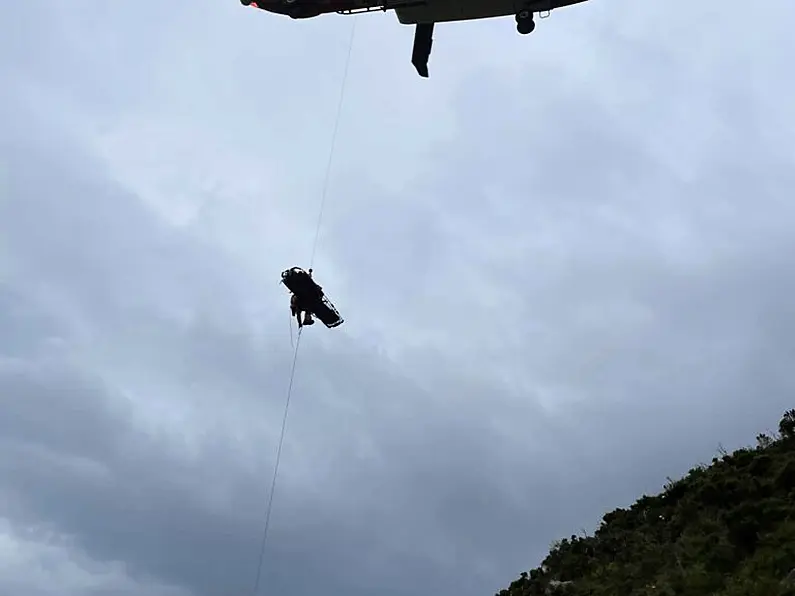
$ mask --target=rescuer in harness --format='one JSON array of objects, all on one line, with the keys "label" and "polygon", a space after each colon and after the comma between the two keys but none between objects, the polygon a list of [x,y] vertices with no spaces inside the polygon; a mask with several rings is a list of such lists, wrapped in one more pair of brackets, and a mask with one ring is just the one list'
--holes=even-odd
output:
[{"label": "rescuer in harness", "polygon": [[292,315],[296,317],[299,328],[305,325],[311,325],[315,323],[313,316],[322,322],[327,328],[335,328],[344,322],[337,310],[325,295],[322,288],[312,278],[312,269],[306,271],[298,267],[293,267],[282,272],[281,281],[291,293],[290,307]]},{"label": "rescuer in harness", "polygon": [[[305,304],[303,300],[301,300],[297,294],[293,293],[291,296],[290,305],[292,315],[296,317],[299,328],[305,325],[313,325],[314,321],[309,305]],[[312,271],[311,267],[308,271],[310,279],[312,276]],[[303,314],[303,322],[301,316],[302,312]]]},{"label": "rescuer in harness", "polygon": [[[290,310],[298,323],[299,328],[305,325],[314,325],[315,321],[312,317],[312,312],[304,301],[299,298],[297,294],[290,295]],[[304,313],[304,318],[303,323],[301,320],[301,313]],[[309,277],[312,277],[312,271],[310,268],[309,273]]]}]

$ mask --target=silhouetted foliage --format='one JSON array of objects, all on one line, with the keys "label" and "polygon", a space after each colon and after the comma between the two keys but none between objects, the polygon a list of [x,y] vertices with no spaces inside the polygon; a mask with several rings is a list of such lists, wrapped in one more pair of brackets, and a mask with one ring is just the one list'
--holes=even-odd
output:
[{"label": "silhouetted foliage", "polygon": [[540,567],[524,573],[496,596],[538,596],[554,594],[571,596],[795,596],[795,412],[795,408],[782,415],[777,436],[757,435],[757,447],[739,449],[730,454],[723,449],[710,465],[693,468],[686,476],[676,481],[669,479],[661,493],[655,496],[644,495],[628,509],[619,508],[603,516],[601,525],[592,536],[573,536],[555,542]]}]

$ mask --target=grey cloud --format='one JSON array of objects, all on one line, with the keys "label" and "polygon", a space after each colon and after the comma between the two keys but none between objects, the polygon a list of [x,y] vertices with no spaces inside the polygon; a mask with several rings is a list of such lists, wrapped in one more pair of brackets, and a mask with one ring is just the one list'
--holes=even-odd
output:
[{"label": "grey cloud", "polygon": [[155,582],[148,578],[136,580],[126,577],[123,563],[98,564],[79,553],[72,542],[63,536],[54,535],[50,529],[42,527],[23,527],[5,520],[0,520],[0,542],[4,547],[13,546],[4,550],[3,573],[0,579],[0,587],[5,593],[28,594],[35,596],[47,596],[66,593],[103,594],[111,593],[126,596],[144,593],[160,596],[188,596],[183,590]]},{"label": "grey cloud", "polygon": [[[695,55],[667,39],[651,8],[617,11],[604,6],[552,21],[528,52],[526,73],[498,66],[451,69],[447,98],[381,66],[403,64],[403,41],[392,22],[384,59],[364,50],[357,61],[326,213],[317,271],[349,322],[337,332],[308,329],[302,347],[267,557],[266,586],[275,593],[390,593],[488,594],[542,558],[551,540],[593,525],[605,510],[630,501],[713,454],[718,440],[729,446],[746,442],[791,404],[792,311],[788,260],[793,212],[785,198],[792,176],[776,126],[780,109],[728,68],[737,54],[721,55],[718,27],[698,29],[710,7],[678,25],[680,40],[706,40]],[[28,73],[2,106],[2,163],[6,171],[0,214],[3,284],[0,288],[1,497],[18,536],[43,523],[76,537],[62,552],[83,551],[85,568],[118,560],[128,564],[127,590],[151,593],[134,581],[148,575],[198,594],[246,590],[253,573],[290,362],[286,301],[274,278],[311,236],[347,26],[331,20],[297,24],[207,2],[188,14],[160,7],[34,19],[27,8],[20,30],[50,38],[30,63],[0,63],[8,74]],[[203,193],[193,224],[176,227],[153,204],[165,188]],[[318,76],[285,78],[289,62],[263,59],[279,48]],[[565,51],[568,43],[588,46],[605,63],[589,70]],[[783,96],[788,83],[761,66],[749,69]],[[12,59],[23,57],[29,36],[2,37]],[[88,18],[107,26],[87,33],[81,49],[69,50]],[[406,109],[376,130],[387,98]],[[750,65],[778,59],[753,43],[746,52]],[[465,53],[463,29],[448,27],[443,35]],[[257,169],[250,179],[229,181],[225,169]],[[498,39],[498,23],[483,23],[483,40]],[[356,73],[385,83],[378,91],[355,79]],[[43,112],[48,89],[64,104]],[[412,87],[397,99],[386,80]],[[104,32],[126,20],[127,30],[113,39]],[[426,163],[408,154],[423,139]],[[372,41],[380,28],[367,23],[361,39]],[[249,192],[245,200],[226,202],[223,193]],[[91,42],[103,41],[94,56],[84,54]],[[589,30],[592,16],[607,28]]]}]

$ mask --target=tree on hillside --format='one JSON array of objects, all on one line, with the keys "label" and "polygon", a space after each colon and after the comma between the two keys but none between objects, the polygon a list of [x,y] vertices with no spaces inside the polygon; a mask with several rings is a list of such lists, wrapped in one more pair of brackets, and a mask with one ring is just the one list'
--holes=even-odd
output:
[{"label": "tree on hillside", "polygon": [[539,567],[523,573],[497,596],[684,596],[795,596],[795,409],[790,409],[780,419],[777,436],[758,434],[756,447],[738,449],[731,454],[723,450],[710,466],[695,466],[682,479],[668,481],[659,495],[644,495],[628,509],[619,508],[604,515],[600,526],[593,535],[573,536],[556,541]]}]

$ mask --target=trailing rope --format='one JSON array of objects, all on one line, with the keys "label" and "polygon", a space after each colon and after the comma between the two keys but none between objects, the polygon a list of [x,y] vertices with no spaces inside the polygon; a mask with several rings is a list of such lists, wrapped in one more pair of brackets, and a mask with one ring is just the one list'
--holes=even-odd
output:
[{"label": "trailing rope", "polygon": [[256,577],[252,594],[256,595],[258,592],[262,574],[264,555],[268,533],[276,484],[277,476],[286,429],[286,425],[296,368],[298,354],[302,333],[302,329],[299,328],[297,340],[295,345],[286,399],[276,457],[274,469],[266,511],[265,523],[260,548]]},{"label": "trailing rope", "polygon": [[[276,455],[271,485],[266,510],[264,527],[260,547],[256,576],[252,592],[253,596],[257,596],[261,582],[265,551],[269,528],[278,473],[286,429],[286,425],[294,380],[302,332],[300,327],[295,345],[280,434]],[[325,173],[318,216],[310,261],[310,270],[314,261],[329,183],[331,169],[347,81],[356,27],[356,17],[353,17],[346,60],[331,140],[330,150]],[[291,326],[291,343],[292,341],[292,324]]]}]

